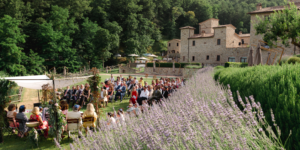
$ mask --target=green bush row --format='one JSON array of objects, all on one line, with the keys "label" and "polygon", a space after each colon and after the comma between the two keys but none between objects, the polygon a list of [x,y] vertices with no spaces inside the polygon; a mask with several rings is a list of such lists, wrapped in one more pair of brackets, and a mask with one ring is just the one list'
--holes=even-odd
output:
[{"label": "green bush row", "polygon": [[230,67],[247,67],[248,65],[248,63],[238,62],[226,62],[225,64],[225,68]]},{"label": "green bush row", "polygon": [[[175,63],[175,68],[183,68],[188,65],[200,65],[201,67],[201,64],[199,63]],[[160,63],[155,63],[155,66],[158,67],[163,67],[172,68],[173,67],[173,63],[162,63],[158,64]],[[147,67],[153,67],[153,63],[147,63]]]},{"label": "green bush row", "polygon": [[185,68],[192,69],[198,69],[202,68],[202,66],[196,65],[186,65]]},{"label": "green bush row", "polygon": [[231,67],[217,71],[214,76],[215,80],[217,80],[225,86],[230,85],[230,88],[233,93],[233,97],[237,100],[237,95],[236,91],[240,91],[241,97],[247,97],[253,95],[256,102],[260,102],[261,105],[265,113],[266,119],[268,120],[269,124],[273,125],[270,110],[272,109],[274,113],[277,124],[281,130],[281,139],[284,143],[290,134],[290,130],[292,130],[292,134],[287,142],[286,149],[300,149],[300,99],[300,64],[296,63],[295,65],[283,64],[280,67],[279,65],[273,66],[267,66],[267,65],[251,67],[241,68],[237,68]]},{"label": "green bush row", "polygon": [[300,58],[298,57],[290,57],[287,62],[289,63],[287,64],[291,64],[300,63]]}]

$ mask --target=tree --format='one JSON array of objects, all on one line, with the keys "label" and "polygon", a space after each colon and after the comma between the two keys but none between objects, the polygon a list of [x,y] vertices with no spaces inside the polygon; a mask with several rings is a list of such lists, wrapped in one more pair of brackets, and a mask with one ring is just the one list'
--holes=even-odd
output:
[{"label": "tree", "polygon": [[300,25],[300,16],[297,8],[294,3],[289,3],[289,6],[285,6],[285,10],[275,12],[268,17],[270,18],[266,18],[262,19],[258,17],[258,22],[255,26],[255,28],[257,32],[257,34],[264,34],[264,41],[268,43],[268,45],[272,47],[277,45],[278,42],[284,44],[286,47],[289,46],[289,41],[291,38],[291,43],[298,47],[300,47],[300,37],[299,39],[300,31],[299,29]]},{"label": "tree", "polygon": [[21,64],[23,54],[22,49],[19,45],[21,43],[25,43],[25,39],[26,35],[22,34],[21,30],[18,26],[21,22],[5,14],[4,18],[0,19],[0,69],[5,71],[11,75],[22,75],[26,74],[26,70],[24,66],[22,65]]},{"label": "tree", "polygon": [[72,40],[71,35],[73,35],[78,27],[74,22],[76,18],[69,18],[69,13],[67,9],[64,9],[57,6],[52,7],[51,15],[48,20],[48,21],[39,25],[37,32],[38,42],[39,47],[40,45],[41,51],[40,56],[45,59],[44,65],[50,67],[56,67],[56,68],[64,66],[68,67],[69,71],[74,71],[79,68],[81,63],[78,59],[78,57],[76,54],[76,49],[72,47]]},{"label": "tree", "polygon": [[22,61],[21,65],[22,63],[23,67],[24,65],[27,71],[27,74],[31,74],[36,75],[43,74],[44,69],[45,71],[45,66],[43,66],[43,62],[45,61],[43,58],[38,55],[38,53],[34,53],[31,49],[27,57],[25,54],[26,53],[22,53],[25,55],[22,57]]}]

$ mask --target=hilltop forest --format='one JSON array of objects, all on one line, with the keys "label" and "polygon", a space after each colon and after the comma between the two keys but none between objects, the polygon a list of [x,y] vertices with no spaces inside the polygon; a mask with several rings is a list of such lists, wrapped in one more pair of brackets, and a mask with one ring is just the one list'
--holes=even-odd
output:
[{"label": "hilltop forest", "polygon": [[109,60],[114,55],[118,53],[124,55],[133,53],[138,54],[149,52],[158,54],[167,49],[165,41],[171,39],[180,37],[180,32],[179,28],[185,26],[193,26],[198,28],[198,23],[213,17],[220,19],[220,24],[232,24],[237,27],[237,32],[242,31],[246,33],[250,31],[250,17],[247,13],[256,9],[257,3],[262,3],[263,7],[280,5],[284,5],[283,0],[120,0],[10,0],[0,0],[0,71],[4,71],[10,75],[40,74],[53,67],[58,67],[67,66],[70,72],[76,72],[82,66],[90,63],[90,67],[101,67],[103,62]]}]

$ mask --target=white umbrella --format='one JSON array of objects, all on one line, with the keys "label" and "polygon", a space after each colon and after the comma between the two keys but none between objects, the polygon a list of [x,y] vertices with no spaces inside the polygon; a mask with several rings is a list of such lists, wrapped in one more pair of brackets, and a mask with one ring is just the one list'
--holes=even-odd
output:
[{"label": "white umbrella", "polygon": [[140,60],[149,60],[147,58],[143,57],[140,57],[136,59]]},{"label": "white umbrella", "polygon": [[116,54],[115,57],[121,57],[121,55],[120,54]]},{"label": "white umbrella", "polygon": [[147,56],[150,57],[159,57],[153,54]]},{"label": "white umbrella", "polygon": [[130,54],[127,56],[135,57],[140,56],[135,54]]}]

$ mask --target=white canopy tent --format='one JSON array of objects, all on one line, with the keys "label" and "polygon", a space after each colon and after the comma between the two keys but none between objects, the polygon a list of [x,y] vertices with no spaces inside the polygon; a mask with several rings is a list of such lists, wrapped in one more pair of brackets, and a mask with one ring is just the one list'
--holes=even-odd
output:
[{"label": "white canopy tent", "polygon": [[[34,76],[27,76],[9,77],[8,77],[3,78],[12,81],[14,81],[19,86],[31,89],[38,89],[36,90],[42,89],[42,86],[46,84],[48,84],[53,87],[53,80],[48,77],[49,76],[43,75],[38,75]],[[92,77],[90,76],[85,76],[81,77],[74,77],[68,78],[56,79],[54,80],[55,88],[61,88],[72,85],[85,80],[89,77]]]}]

